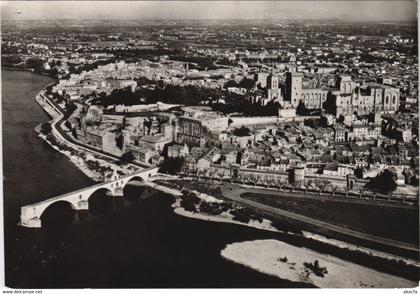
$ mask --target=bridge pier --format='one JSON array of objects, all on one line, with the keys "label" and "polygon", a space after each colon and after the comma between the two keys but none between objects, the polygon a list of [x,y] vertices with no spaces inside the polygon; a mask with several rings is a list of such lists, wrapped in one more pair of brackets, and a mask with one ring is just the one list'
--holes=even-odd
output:
[{"label": "bridge pier", "polygon": [[123,188],[124,187],[119,186],[121,187],[116,187],[112,189],[111,194],[112,192],[112,197],[122,197],[124,195]]},{"label": "bridge pier", "polygon": [[20,225],[25,227],[32,228],[41,228],[41,219],[37,217],[33,217],[35,218],[27,219],[22,219],[21,217],[21,221]]},{"label": "bridge pier", "polygon": [[88,201],[84,200],[82,200],[78,202],[76,208],[76,210],[87,210],[89,209],[89,205]]}]

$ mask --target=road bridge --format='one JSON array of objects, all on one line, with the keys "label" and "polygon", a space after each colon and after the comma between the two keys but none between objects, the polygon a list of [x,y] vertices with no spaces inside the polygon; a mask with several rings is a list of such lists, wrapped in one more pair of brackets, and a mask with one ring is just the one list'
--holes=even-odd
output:
[{"label": "road bridge", "polygon": [[88,202],[89,198],[97,191],[101,189],[109,190],[107,194],[114,197],[119,196],[123,196],[123,190],[129,181],[135,180],[143,182],[147,184],[149,179],[157,173],[158,169],[156,166],[151,168],[139,170],[132,174],[120,177],[114,172],[110,178],[104,182],[78,190],[58,196],[33,204],[21,207],[20,220],[20,225],[31,228],[39,228],[42,226],[41,221],[41,217],[45,210],[51,205],[57,202],[68,202],[74,210],[88,210],[89,207]]}]

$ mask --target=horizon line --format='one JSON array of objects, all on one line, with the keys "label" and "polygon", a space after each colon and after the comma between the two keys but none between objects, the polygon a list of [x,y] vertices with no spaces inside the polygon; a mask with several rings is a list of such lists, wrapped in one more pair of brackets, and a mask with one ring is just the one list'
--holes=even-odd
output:
[{"label": "horizon line", "polygon": [[2,21],[18,22],[33,21],[327,21],[350,22],[363,22],[367,23],[370,22],[379,23],[377,22],[386,23],[408,23],[417,22],[417,18],[416,20],[356,20],[333,18],[322,19],[320,18],[306,18],[288,19],[266,18],[236,18],[232,19],[220,18],[196,19],[192,18],[179,18],[175,19],[153,18],[146,19],[128,18],[123,19],[123,18],[108,19],[96,18],[70,18],[68,19],[9,19],[2,19]]}]

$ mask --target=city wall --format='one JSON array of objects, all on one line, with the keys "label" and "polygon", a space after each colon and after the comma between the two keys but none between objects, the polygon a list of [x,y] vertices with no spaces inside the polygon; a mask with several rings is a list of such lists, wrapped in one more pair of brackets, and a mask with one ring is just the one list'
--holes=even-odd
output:
[{"label": "city wall", "polygon": [[231,117],[229,118],[233,121],[232,122],[229,127],[238,127],[250,125],[267,124],[285,123],[292,122],[299,122],[303,121],[304,117],[298,117],[292,118],[272,116],[268,117],[267,116],[263,116],[261,117]]},{"label": "city wall", "polygon": [[[288,183],[292,183],[294,178],[292,170],[288,171],[274,171],[255,169],[251,169],[232,166],[233,167],[211,164],[211,168],[215,173],[217,178],[217,173],[224,173],[224,178],[228,177],[232,177],[240,180],[244,177],[252,176],[256,176],[259,184],[264,184],[268,180],[280,181],[285,184]],[[328,186],[332,186],[337,187],[341,190],[345,190],[347,188],[355,190],[359,190],[365,187],[368,182],[368,180],[351,177],[348,180],[347,177],[334,177],[322,175],[314,175],[302,174],[303,178],[294,182],[297,184],[301,184],[306,185],[311,182],[316,185],[323,181]]]}]

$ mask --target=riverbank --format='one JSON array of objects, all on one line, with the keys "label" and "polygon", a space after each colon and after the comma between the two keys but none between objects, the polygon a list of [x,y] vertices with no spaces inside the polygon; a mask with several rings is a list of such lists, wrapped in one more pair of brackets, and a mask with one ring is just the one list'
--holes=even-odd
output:
[{"label": "riverbank", "polygon": [[[418,236],[411,233],[419,230],[419,212],[417,207],[402,204],[384,203],[381,205],[372,201],[360,201],[329,197],[330,198],[303,197],[292,193],[292,195],[280,192],[275,193],[270,191],[263,192],[251,189],[250,191],[240,194],[241,198],[279,209],[300,214],[317,220],[321,220],[344,228],[366,233],[371,235],[418,246]],[[411,228],[409,231],[405,228]]]},{"label": "riverbank", "polygon": [[1,68],[2,70],[15,71],[21,71],[34,72],[34,69],[32,68],[26,68],[10,67],[2,66]]},{"label": "riverbank", "polygon": [[[320,232],[326,231],[330,236],[341,236],[337,237],[347,241],[354,242],[359,245],[371,247],[381,251],[390,252],[390,253],[417,259],[418,255],[418,246],[412,244],[389,239],[366,233],[328,222],[303,215],[304,214],[289,211],[272,206],[253,201],[239,196],[250,191],[243,187],[226,183],[223,187],[222,192],[224,197],[252,208],[261,210],[270,215],[289,218],[310,229],[311,231]],[[271,193],[263,190],[255,190],[259,193],[264,194],[269,194]]]},{"label": "riverbank", "polygon": [[[72,148],[76,145],[68,144],[65,140],[61,140],[59,135],[52,130],[47,136],[41,132],[41,124],[33,128],[40,138],[49,144],[53,148],[64,155],[81,171],[90,178],[96,181],[103,181],[105,172],[111,172],[114,170],[123,175],[128,174],[134,171],[132,166],[127,165],[122,167],[118,164],[109,160],[106,160],[86,149],[80,150],[80,148]],[[46,113],[53,119],[48,122],[52,125],[58,123],[63,115],[44,101],[41,97],[45,91],[44,87],[36,96],[35,100]]]},{"label": "riverbank", "polygon": [[216,222],[223,223],[228,223],[264,230],[276,232],[283,232],[273,227],[270,220],[265,219],[261,222],[255,221],[256,220],[251,220],[247,223],[242,222],[234,220],[234,216],[228,212],[223,212],[216,216],[205,214],[201,212],[193,212],[189,211],[182,207],[180,198],[176,198],[174,203],[172,205],[175,213],[182,216],[200,220]]},{"label": "riverbank", "polygon": [[[337,258],[329,255],[319,253],[306,248],[301,248],[276,240],[257,240],[230,244],[220,253],[223,257],[236,263],[244,265],[257,271],[291,281],[308,283],[321,288],[411,288],[417,286],[416,282],[384,273],[346,261]],[[313,263],[316,259],[321,267],[325,267],[327,272],[323,277],[317,275],[308,268],[304,263]]]},{"label": "riverbank", "polygon": [[[182,216],[207,221],[230,223],[275,232],[292,235],[298,235],[305,239],[315,240],[314,241],[359,254],[374,257],[386,262],[396,263],[415,268],[420,269],[420,263],[416,260],[389,253],[339,240],[304,230],[297,231],[291,231],[289,227],[283,223],[273,223],[271,220],[254,216],[242,216],[249,211],[238,213],[235,209],[240,211],[237,206],[227,205],[226,201],[208,194],[188,188],[184,189],[181,197],[176,197],[175,201],[172,206],[174,208],[174,212]],[[166,184],[173,189],[180,191],[176,184],[178,179],[172,177],[168,179]],[[196,197],[198,201],[189,200],[182,203],[184,198],[185,200],[192,196]],[[206,205],[202,206],[201,202],[206,202],[210,204],[210,208]],[[162,179],[158,180],[160,185],[165,185]],[[204,212],[201,207],[205,208]]]}]

